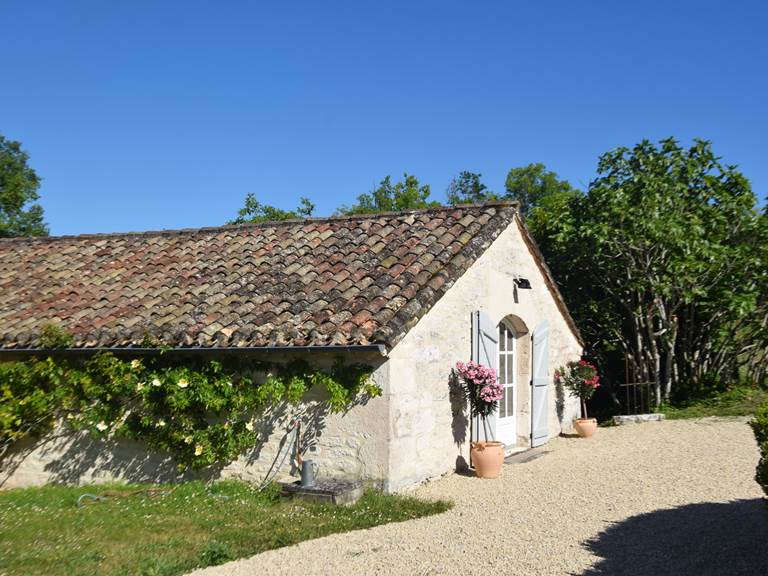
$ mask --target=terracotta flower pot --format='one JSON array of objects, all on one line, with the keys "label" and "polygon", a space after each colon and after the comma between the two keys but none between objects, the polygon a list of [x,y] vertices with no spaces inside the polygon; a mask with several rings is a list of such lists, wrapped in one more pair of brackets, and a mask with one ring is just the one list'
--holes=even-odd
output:
[{"label": "terracotta flower pot", "polygon": [[592,436],[595,432],[597,428],[597,420],[594,418],[579,418],[574,421],[574,427],[578,435],[583,438],[587,438]]},{"label": "terracotta flower pot", "polygon": [[497,478],[500,474],[504,459],[504,443],[496,441],[488,441],[484,442],[476,442],[471,444],[471,460],[475,470],[476,476],[482,478]]}]

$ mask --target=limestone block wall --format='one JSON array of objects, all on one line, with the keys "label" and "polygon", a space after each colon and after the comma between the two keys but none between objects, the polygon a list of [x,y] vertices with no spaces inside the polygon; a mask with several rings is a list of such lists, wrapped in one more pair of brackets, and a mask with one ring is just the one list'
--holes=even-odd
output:
[{"label": "limestone block wall", "polygon": [[[236,478],[259,483],[271,468],[283,461],[283,466],[276,468],[278,480],[295,479],[298,472],[292,464],[296,449],[290,444],[295,436],[291,424],[299,417],[304,433],[304,457],[318,463],[320,476],[363,480],[372,485],[384,486],[388,467],[388,365],[381,355],[356,353],[346,357],[346,361],[367,363],[374,368],[373,378],[382,387],[384,394],[342,414],[329,414],[322,409],[324,393],[313,391],[299,407],[271,410],[258,419],[263,440],[253,449],[222,469],[209,471],[202,475],[191,471],[181,474],[171,457],[149,451],[140,442],[92,439],[87,432],[75,432],[62,423],[48,436],[38,441],[25,440],[18,443],[0,464],[0,489],[42,485],[48,483],[84,484],[122,480],[132,482],[170,482],[202,477]],[[313,352],[303,357],[321,368],[330,366],[336,355]],[[273,362],[289,361],[290,355],[268,357]]]},{"label": "limestone block wall", "polygon": [[[517,413],[518,443],[524,446],[530,442],[530,370],[530,334],[541,320],[548,320],[550,327],[549,373],[553,375],[556,368],[570,360],[579,359],[582,347],[563,317],[532,254],[524,243],[520,227],[516,222],[502,233],[485,252],[389,354],[389,419],[390,433],[388,489],[397,490],[430,477],[441,475],[468,460],[469,427],[466,416],[461,413],[463,402],[451,396],[449,382],[452,368],[457,360],[468,361],[471,356],[471,314],[478,309],[487,313],[496,324],[512,314],[520,319],[529,330],[518,338],[519,353],[527,359],[518,363]],[[562,398],[558,409],[558,395],[553,378],[549,396],[549,437],[572,431],[572,419],[577,414],[578,404],[573,398]],[[517,276],[529,279],[533,289],[515,291],[513,280]]]}]

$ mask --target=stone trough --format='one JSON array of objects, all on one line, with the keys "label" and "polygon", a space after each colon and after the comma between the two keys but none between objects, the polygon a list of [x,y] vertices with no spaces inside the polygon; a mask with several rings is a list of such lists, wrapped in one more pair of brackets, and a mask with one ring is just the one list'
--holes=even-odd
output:
[{"label": "stone trough", "polygon": [[623,415],[617,415],[613,416],[613,423],[616,425],[621,425],[631,423],[638,423],[656,421],[661,421],[665,419],[665,415],[660,413],[651,413],[647,414]]},{"label": "stone trough", "polygon": [[281,494],[286,497],[297,498],[317,502],[340,505],[350,505],[355,503],[363,494],[363,486],[361,482],[355,481],[332,480],[318,480],[311,486],[302,486],[299,480],[293,483],[283,483]]}]

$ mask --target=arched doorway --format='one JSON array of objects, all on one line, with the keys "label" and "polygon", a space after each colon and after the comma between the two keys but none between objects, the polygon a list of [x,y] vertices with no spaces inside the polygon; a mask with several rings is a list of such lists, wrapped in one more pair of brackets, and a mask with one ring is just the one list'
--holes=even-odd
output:
[{"label": "arched doorway", "polygon": [[530,413],[527,407],[528,394],[527,390],[530,378],[530,340],[528,328],[523,320],[514,315],[508,315],[498,325],[497,370],[499,381],[504,386],[504,394],[496,414],[495,437],[509,447],[519,446],[521,438],[525,439],[530,432],[530,427],[524,416]]}]

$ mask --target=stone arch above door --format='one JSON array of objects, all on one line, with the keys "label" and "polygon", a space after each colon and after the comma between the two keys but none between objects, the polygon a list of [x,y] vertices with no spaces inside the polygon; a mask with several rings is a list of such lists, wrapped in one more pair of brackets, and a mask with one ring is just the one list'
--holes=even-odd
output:
[{"label": "stone arch above door", "polygon": [[530,390],[531,372],[531,336],[529,327],[519,316],[511,314],[504,317],[501,321],[514,331],[516,339],[517,354],[518,354],[516,379],[516,425],[517,447],[529,447],[531,430],[531,394]]}]

